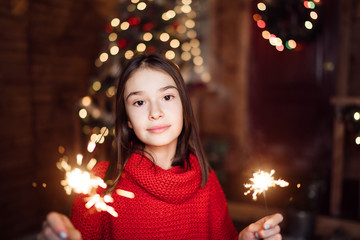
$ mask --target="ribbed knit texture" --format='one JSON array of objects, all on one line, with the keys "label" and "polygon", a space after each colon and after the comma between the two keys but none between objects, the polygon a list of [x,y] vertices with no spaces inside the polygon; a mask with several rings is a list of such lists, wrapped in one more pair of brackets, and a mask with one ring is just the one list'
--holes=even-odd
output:
[{"label": "ribbed knit texture", "polygon": [[[136,195],[133,199],[127,198],[113,193],[114,203],[110,204],[120,216],[114,217],[106,212],[98,212],[94,209],[85,209],[84,195],[77,195],[73,204],[72,221],[75,226],[82,234],[84,240],[91,239],[199,239],[211,239],[232,240],[237,239],[238,235],[229,216],[226,200],[215,173],[211,171],[206,187],[201,188],[201,173],[199,163],[194,155],[190,156],[191,169],[186,170],[178,166],[165,170],[153,165],[150,160],[135,153],[127,162],[121,180],[116,188],[132,192]],[[109,162],[101,162],[93,169],[96,175],[104,177]]]}]

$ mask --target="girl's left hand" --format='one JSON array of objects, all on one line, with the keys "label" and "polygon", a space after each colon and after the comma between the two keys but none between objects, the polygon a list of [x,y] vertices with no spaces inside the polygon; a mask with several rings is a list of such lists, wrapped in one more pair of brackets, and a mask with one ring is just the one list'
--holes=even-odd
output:
[{"label": "girl's left hand", "polygon": [[279,224],[282,222],[283,218],[282,214],[277,213],[272,215],[263,218],[254,223],[250,224],[250,225],[240,232],[238,240],[253,240],[257,239],[276,240],[281,240],[282,238],[281,234],[280,233],[280,228]]}]

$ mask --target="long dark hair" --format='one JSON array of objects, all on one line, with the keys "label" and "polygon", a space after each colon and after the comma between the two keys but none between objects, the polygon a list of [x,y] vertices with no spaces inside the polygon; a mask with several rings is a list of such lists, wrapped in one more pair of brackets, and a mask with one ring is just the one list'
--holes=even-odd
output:
[{"label": "long dark hair", "polygon": [[201,144],[197,124],[193,112],[190,99],[184,81],[177,65],[157,54],[150,54],[152,55],[142,54],[131,59],[123,70],[119,79],[116,97],[115,137],[117,145],[117,159],[111,159],[104,179],[108,184],[108,192],[114,191],[127,161],[133,153],[143,153],[145,146],[137,137],[132,129],[128,125],[128,118],[125,108],[124,95],[125,85],[127,81],[133,73],[142,68],[150,68],[166,72],[170,75],[175,82],[180,96],[183,109],[183,128],[178,138],[176,151],[172,165],[190,166],[189,158],[189,154],[192,153],[196,155],[200,165],[202,177],[201,187],[204,187],[208,179],[209,171],[209,165],[205,157],[204,151]]}]

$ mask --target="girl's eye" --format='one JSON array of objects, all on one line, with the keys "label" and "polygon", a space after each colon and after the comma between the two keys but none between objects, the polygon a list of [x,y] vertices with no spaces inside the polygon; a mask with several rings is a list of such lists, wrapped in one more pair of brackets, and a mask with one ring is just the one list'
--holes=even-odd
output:
[{"label": "girl's eye", "polygon": [[144,104],[144,101],[140,100],[138,101],[137,101],[133,104],[136,106],[140,106]]},{"label": "girl's eye", "polygon": [[167,95],[163,97],[165,98],[164,99],[167,101],[168,101],[174,98],[172,95]]}]

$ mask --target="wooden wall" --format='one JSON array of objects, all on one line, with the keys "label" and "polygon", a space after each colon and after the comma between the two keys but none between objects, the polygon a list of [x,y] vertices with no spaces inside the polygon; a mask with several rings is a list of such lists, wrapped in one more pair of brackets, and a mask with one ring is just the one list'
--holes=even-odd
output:
[{"label": "wooden wall", "polygon": [[[76,126],[77,115],[76,102],[85,94],[93,68],[93,60],[99,52],[100,44],[100,35],[104,30],[105,22],[112,13],[111,5],[115,1],[82,1],[60,0],[40,1],[14,0],[0,2],[0,128],[0,148],[2,155],[0,163],[0,232],[1,238],[11,239],[39,229],[46,213],[51,210],[57,210],[65,213],[69,211],[70,198],[66,196],[58,183],[64,174],[57,169],[55,164],[61,155],[57,152],[59,144],[73,151],[76,146],[75,136],[77,131]],[[65,152],[72,157],[72,152]]]}]

